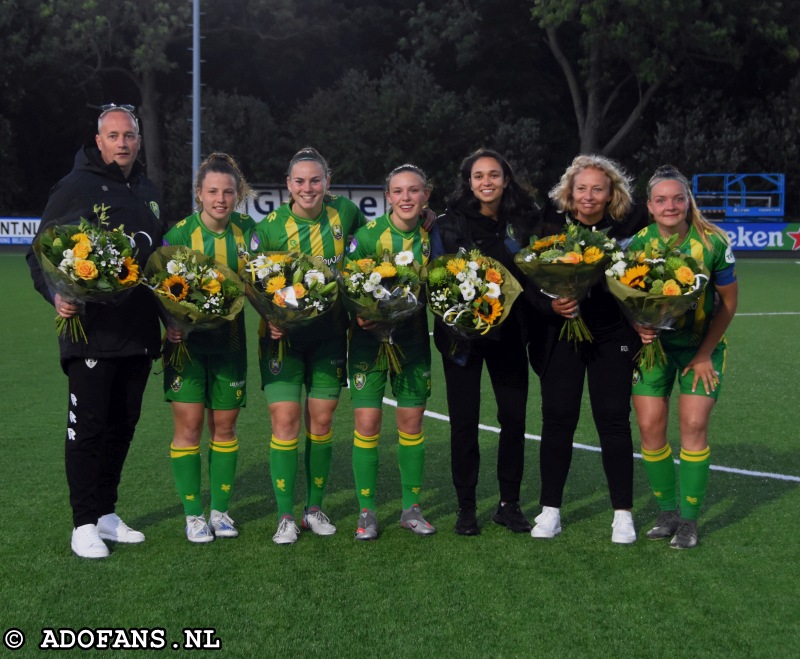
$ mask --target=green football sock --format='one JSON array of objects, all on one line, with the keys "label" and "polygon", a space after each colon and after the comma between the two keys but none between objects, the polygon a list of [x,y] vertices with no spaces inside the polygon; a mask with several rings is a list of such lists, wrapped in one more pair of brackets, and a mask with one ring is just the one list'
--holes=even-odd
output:
[{"label": "green football sock", "polygon": [[179,496],[183,505],[185,515],[203,516],[203,508],[200,495],[201,483],[201,459],[199,446],[191,447],[177,447],[170,445],[171,465],[173,476]]},{"label": "green football sock", "polygon": [[710,447],[706,448],[700,451],[694,451],[681,450],[680,457],[680,471],[679,476],[681,497],[680,504],[680,515],[682,519],[696,520],[706,492],[708,476],[710,467]]},{"label": "green football sock", "polygon": [[235,476],[238,453],[238,440],[235,438],[228,442],[217,442],[211,440],[208,454],[211,495],[211,509],[221,512],[227,512]]},{"label": "green football sock", "polygon": [[657,501],[660,511],[673,511],[677,508],[676,493],[676,480],[675,467],[670,446],[668,442],[663,448],[652,451],[642,448],[643,463],[650,486]]},{"label": "green football sock", "polygon": [[316,435],[306,432],[306,437],[304,461],[307,489],[306,508],[321,507],[325,488],[330,470],[332,455],[332,431],[324,435]]},{"label": "green football sock", "polygon": [[364,436],[354,431],[354,442],[352,460],[357,499],[360,509],[375,509],[375,493],[378,471],[378,441],[380,435],[370,436]]},{"label": "green football sock", "polygon": [[270,444],[270,471],[279,517],[286,515],[293,515],[294,491],[297,469],[298,439],[280,440],[273,435]]},{"label": "green football sock", "polygon": [[416,435],[410,435],[399,431],[398,461],[400,470],[402,493],[402,507],[406,509],[418,503],[422,485],[424,468],[425,456],[424,436],[422,432]]}]

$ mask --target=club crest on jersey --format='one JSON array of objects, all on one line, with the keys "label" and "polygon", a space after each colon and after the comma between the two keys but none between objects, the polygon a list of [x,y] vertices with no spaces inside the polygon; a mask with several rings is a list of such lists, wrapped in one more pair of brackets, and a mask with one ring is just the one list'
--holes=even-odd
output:
[{"label": "club crest on jersey", "polygon": [[170,387],[174,392],[178,392],[182,387],[183,379],[181,375],[177,375],[171,380]]},{"label": "club crest on jersey", "polygon": [[275,358],[269,360],[268,366],[270,371],[273,375],[279,374],[282,368],[282,362]]},{"label": "club crest on jersey", "polygon": [[423,240],[421,245],[421,249],[422,255],[427,259],[430,255],[431,250],[430,243],[428,240]]},{"label": "club crest on jersey", "polygon": [[634,370],[632,378],[632,384],[635,385],[639,383],[642,379],[641,373],[638,368]]},{"label": "club crest on jersey", "polygon": [[343,239],[343,231],[341,225],[337,224],[334,224],[331,226],[332,234],[335,240],[340,241]]},{"label": "club crest on jersey", "polygon": [[365,373],[359,372],[354,375],[354,384],[357,390],[362,390],[366,383],[366,377]]}]

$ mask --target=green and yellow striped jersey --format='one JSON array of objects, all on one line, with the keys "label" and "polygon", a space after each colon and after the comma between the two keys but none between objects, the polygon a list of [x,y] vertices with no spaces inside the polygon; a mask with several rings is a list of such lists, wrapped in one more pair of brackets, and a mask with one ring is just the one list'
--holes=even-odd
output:
[{"label": "green and yellow striped jersey", "polygon": [[380,259],[384,253],[395,254],[402,251],[412,251],[415,259],[420,265],[427,265],[431,251],[429,233],[422,227],[421,220],[412,231],[404,231],[398,228],[391,220],[390,212],[370,221],[363,227],[357,231],[350,245],[348,257],[352,259],[369,258]]},{"label": "green and yellow striped jersey", "polygon": [[321,259],[329,266],[341,270],[348,238],[366,222],[364,215],[355,203],[345,197],[327,197],[320,215],[312,220],[301,218],[293,213],[289,204],[283,204],[257,224],[250,243],[250,252],[267,251],[296,251]]},{"label": "green and yellow striped jersey", "polygon": [[[695,226],[690,226],[690,230],[682,242],[676,246],[682,252],[703,263],[710,274],[710,279],[695,308],[691,309],[677,321],[674,329],[662,332],[659,337],[666,349],[672,348],[679,349],[699,346],[706,334],[712,318],[715,306],[715,287],[730,284],[736,281],[735,268],[735,260],[730,244],[719,235],[713,232],[706,233],[713,249],[707,250]],[[634,250],[643,249],[645,244],[651,240],[660,238],[658,225],[653,223],[635,235],[628,248]]]},{"label": "green and yellow striped jersey", "polygon": [[[201,220],[200,213],[196,212],[178,223],[168,231],[164,238],[164,245],[182,245],[214,258],[216,262],[224,264],[236,272],[246,263],[247,246],[256,223],[250,216],[233,212],[225,231],[218,233],[209,230]],[[244,316],[242,312],[235,321],[226,324],[215,330],[191,332],[186,340],[190,352],[201,354],[217,354],[245,349],[245,333]]]}]

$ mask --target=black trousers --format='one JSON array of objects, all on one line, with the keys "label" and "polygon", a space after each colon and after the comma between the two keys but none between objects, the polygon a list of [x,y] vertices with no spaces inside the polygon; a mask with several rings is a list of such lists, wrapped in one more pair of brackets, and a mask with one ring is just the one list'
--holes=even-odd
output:
[{"label": "black trousers", "polygon": [[518,503],[524,465],[524,438],[528,389],[528,364],[519,324],[514,317],[508,319],[501,328],[501,340],[480,340],[462,366],[448,358],[450,342],[449,336],[440,326],[435,327],[436,344],[442,354],[450,421],[451,466],[453,483],[457,494],[459,509],[474,509],[476,505],[476,493],[480,462],[480,451],[478,442],[482,368],[485,362],[491,380],[493,394],[497,404],[497,418],[500,428],[497,462],[497,474],[501,501]]},{"label": "black trousers", "polygon": [[114,512],[122,470],[140,414],[143,395],[150,369],[151,359],[145,356],[93,360],[73,359],[66,365],[69,384],[68,416],[65,449],[65,466],[75,527],[96,522],[100,516]]},{"label": "black trousers", "polygon": [[563,492],[572,459],[573,437],[578,423],[585,378],[588,377],[588,388],[593,417],[599,436],[603,464],[613,509],[627,509],[633,506],[633,449],[630,422],[630,404],[634,358],[639,346],[636,335],[626,329],[610,338],[596,338],[593,343],[580,345],[577,351],[570,341],[557,341],[541,379],[543,424],[540,452],[540,471],[542,487],[540,501],[542,506],[561,507]]}]

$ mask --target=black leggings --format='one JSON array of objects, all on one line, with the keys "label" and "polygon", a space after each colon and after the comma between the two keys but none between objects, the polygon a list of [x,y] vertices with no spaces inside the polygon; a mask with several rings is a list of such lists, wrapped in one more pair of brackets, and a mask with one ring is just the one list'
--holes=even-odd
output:
[{"label": "black leggings", "polygon": [[540,454],[540,470],[542,486],[540,501],[542,506],[561,507],[563,492],[572,459],[573,439],[579,417],[585,375],[588,375],[588,385],[591,407],[601,446],[603,466],[608,484],[611,502],[614,509],[630,509],[633,504],[633,449],[630,422],[630,404],[634,355],[639,348],[634,336],[624,331],[621,338],[596,339],[593,343],[579,346],[577,352],[570,341],[557,341],[545,371],[541,378],[543,427]]}]

